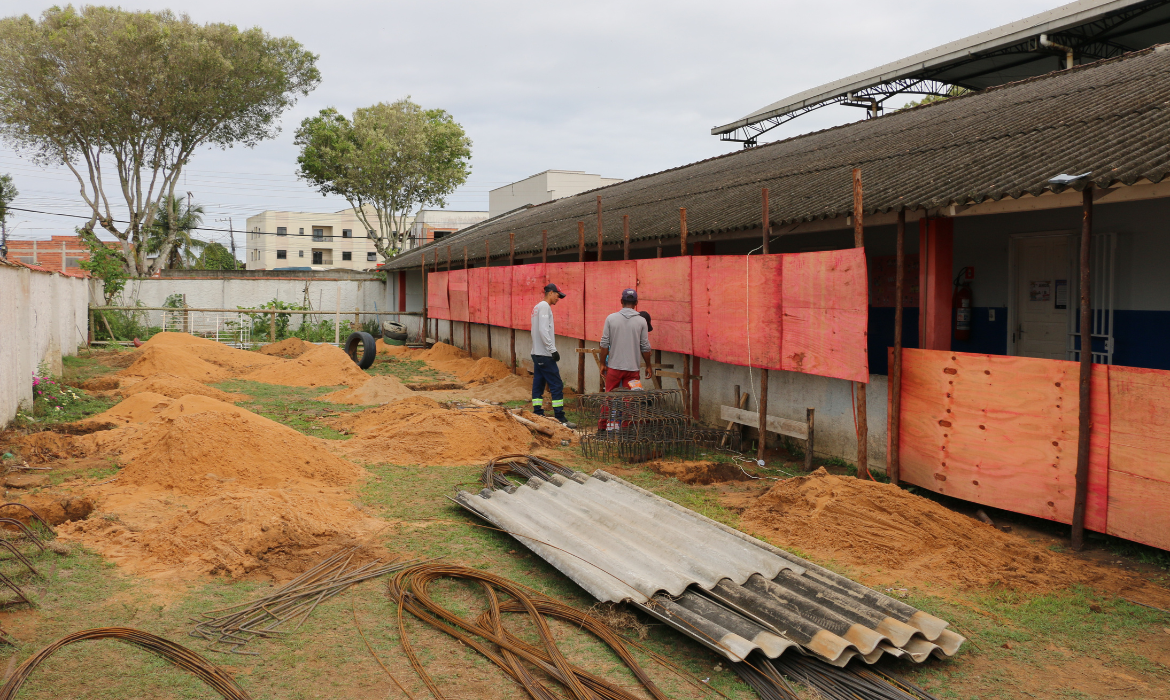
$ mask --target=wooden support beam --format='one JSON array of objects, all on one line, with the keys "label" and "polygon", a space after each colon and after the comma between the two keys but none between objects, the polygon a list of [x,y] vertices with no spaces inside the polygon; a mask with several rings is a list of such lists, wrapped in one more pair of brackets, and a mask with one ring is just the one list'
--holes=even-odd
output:
[{"label": "wooden support beam", "polygon": [[[487,277],[488,292],[489,306],[490,304],[490,241],[485,238],[485,266],[489,271]],[[487,357],[492,357],[493,353],[491,326],[488,322],[485,326],[487,334]]]},{"label": "wooden support beam", "polygon": [[[449,328],[449,335],[448,340],[450,344],[454,346],[454,320],[448,320]],[[450,273],[452,268],[452,252],[451,247],[449,244],[446,251],[447,255],[447,272]],[[448,273],[448,286],[450,283],[449,278],[450,276]]]},{"label": "wooden support beam", "polygon": [[[761,249],[763,254],[769,254],[770,213],[768,188],[762,188],[762,244]],[[769,370],[765,368],[761,370],[761,381],[760,392],[757,400],[759,417],[759,423],[763,423],[767,414],[769,393],[769,381],[770,377]],[[761,429],[757,449],[757,460],[763,461],[764,457],[766,444],[766,436]],[[782,316],[779,322],[783,322]]]},{"label": "wooden support beam", "polygon": [[[857,420],[857,450],[858,474],[868,474],[868,436],[866,386],[866,382],[856,382],[857,406],[856,410]],[[853,209],[854,239],[855,247],[864,249],[863,202],[863,196],[861,170],[855,167],[852,172],[853,176],[853,194],[854,204]]]},{"label": "wooden support beam", "polygon": [[[809,434],[808,423],[772,416],[765,416],[766,431],[775,433],[807,441]],[[758,413],[724,405],[721,407],[721,420],[756,428],[759,430],[761,422]],[[761,438],[764,434],[765,430],[760,430]]]},{"label": "wooden support beam", "polygon": [[804,465],[806,473],[812,471],[814,444],[814,434],[815,412],[813,408],[806,408],[806,416],[807,430],[808,434],[806,440]]},{"label": "wooden support beam", "polygon": [[903,307],[906,210],[902,209],[898,212],[896,242],[895,318],[893,361],[889,376],[887,434],[887,475],[896,486],[899,482],[900,454],[899,450],[901,381],[903,346],[902,330],[903,324]]},{"label": "wooden support beam", "polygon": [[[662,358],[662,354],[661,350],[653,350],[654,366],[655,369],[667,367],[661,363]],[[662,385],[661,378],[656,371],[653,381],[655,389],[662,390]],[[669,367],[673,368],[673,364]]]},{"label": "wooden support beam", "polygon": [[1084,529],[1089,477],[1091,414],[1091,384],[1092,356],[1090,275],[1091,245],[1093,222],[1093,189],[1091,183],[1083,190],[1082,209],[1082,226],[1079,255],[1080,307],[1079,322],[1080,330],[1078,444],[1073,516],[1072,517],[1071,546],[1076,552],[1084,548]]},{"label": "wooden support beam", "polygon": [[[471,354],[470,338],[470,320],[463,322],[464,330],[464,350],[470,354]],[[463,254],[464,262],[464,271],[468,270],[468,248],[464,246]]]},{"label": "wooden support beam", "polygon": [[596,214],[597,236],[597,261],[601,261],[603,256],[604,241],[603,232],[602,205],[602,199],[600,195],[596,195]]},{"label": "wooden support beam", "polygon": [[[585,363],[583,354],[578,354],[577,379],[577,389],[579,393],[585,394]],[[584,221],[578,221],[578,254],[579,262],[585,262],[585,246],[584,225]],[[585,340],[580,338],[578,346],[579,349],[585,347]]]},{"label": "wooden support beam", "polygon": [[[511,369],[513,374],[519,374],[516,352],[516,332],[514,328],[510,329],[510,361]],[[509,266],[515,266],[515,232],[509,232]]]}]

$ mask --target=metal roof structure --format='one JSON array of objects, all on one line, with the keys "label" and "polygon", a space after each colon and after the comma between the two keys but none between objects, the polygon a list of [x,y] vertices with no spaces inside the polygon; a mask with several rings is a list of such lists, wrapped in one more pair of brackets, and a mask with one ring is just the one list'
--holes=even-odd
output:
[{"label": "metal roof structure", "polygon": [[907,57],[903,59],[802,92],[769,105],[731,123],[712,128],[711,133],[726,141],[744,142],[745,146],[753,146],[762,134],[801,115],[831,104],[866,108],[869,116],[877,116],[886,100],[899,94],[948,95],[954,86],[976,91],[1067,68],[1069,54],[1075,64],[1082,64],[1110,58],[1170,41],[1170,0],[1080,0]]},{"label": "metal roof structure", "polygon": [[1170,107],[1170,44],[895,113],[728,154],[520,210],[477,224],[431,245],[406,252],[388,261],[384,270],[419,269],[425,254],[429,265],[439,253],[441,267],[450,249],[454,268],[460,267],[465,246],[470,260],[481,265],[488,250],[495,260],[508,260],[509,234],[514,233],[517,259],[541,256],[543,231],[547,231],[549,255],[577,252],[579,222],[585,222],[587,249],[596,250],[597,195],[602,197],[604,234],[607,244],[621,245],[623,216],[628,214],[634,247],[679,240],[679,207],[686,207],[690,238],[732,236],[761,227],[761,187],[770,188],[770,218],[774,235],[784,235],[802,223],[852,214],[852,167],[862,169],[866,214],[907,209],[933,210],[1064,190],[1048,181],[1059,173],[1092,173],[1071,186],[1075,189],[1158,182],[1170,171]]},{"label": "metal roof structure", "polygon": [[965,638],[947,629],[947,622],[657,496],[599,469],[591,476],[578,472],[567,478],[556,474],[529,479],[525,485],[473,493],[458,491],[455,502],[512,535],[600,601],[629,601],[731,660],[740,662],[756,651],[775,659],[792,647],[839,667],[858,657],[871,664],[886,655],[920,662],[932,656],[950,656],[957,652]]}]

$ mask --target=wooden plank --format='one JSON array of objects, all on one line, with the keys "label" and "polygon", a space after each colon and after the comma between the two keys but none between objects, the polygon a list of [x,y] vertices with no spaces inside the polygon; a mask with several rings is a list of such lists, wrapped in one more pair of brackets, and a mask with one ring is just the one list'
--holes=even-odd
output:
[{"label": "wooden plank", "polygon": [[511,313],[512,267],[493,267],[489,269],[489,278],[488,321],[490,325],[507,328],[511,326]]},{"label": "wooden plank", "polygon": [[554,319],[556,334],[579,339],[584,339],[585,281],[585,263],[572,262],[570,263],[547,263],[546,274],[549,282],[556,284],[566,297],[560,300],[554,308]]},{"label": "wooden plank", "polygon": [[488,276],[489,268],[474,268],[468,270],[468,307],[469,319],[471,323],[485,324],[489,322],[488,312],[489,290]]},{"label": "wooden plank", "polygon": [[[769,415],[767,419],[767,431],[807,441],[808,433],[807,423],[786,419]],[[722,405],[721,410],[721,420],[757,428],[759,427],[759,417],[757,413],[730,406]]]},{"label": "wooden plank", "polygon": [[454,270],[449,273],[448,282],[448,291],[450,307],[451,320],[465,322],[469,320],[468,277],[466,270]]},{"label": "wooden plank", "polygon": [[648,339],[654,349],[692,355],[692,336],[691,261],[684,256],[669,258],[650,258],[636,261],[639,302],[638,310],[651,314],[653,328]]},{"label": "wooden plank", "polygon": [[783,369],[862,382],[869,380],[867,349],[868,291],[864,248],[783,255],[783,339]]},{"label": "wooden plank", "polygon": [[637,265],[636,261],[604,261],[585,264],[585,338],[596,341],[601,338],[606,317],[621,309],[621,294],[624,289],[637,287]]},{"label": "wooden plank", "polygon": [[1170,483],[1170,372],[1165,371],[1114,366],[1110,369],[1109,384],[1110,405],[1110,470]]},{"label": "wooden plank", "polygon": [[[511,327],[520,330],[530,330],[533,307],[542,300],[544,295],[543,288],[547,283],[545,265],[539,264],[512,266],[511,311]],[[554,312],[554,327],[555,325],[555,310]]]},{"label": "wooden plank", "polygon": [[1170,549],[1170,510],[1167,506],[1170,501],[1170,482],[1151,479],[1118,471],[1111,471],[1109,475],[1109,509],[1107,533],[1164,549]]}]

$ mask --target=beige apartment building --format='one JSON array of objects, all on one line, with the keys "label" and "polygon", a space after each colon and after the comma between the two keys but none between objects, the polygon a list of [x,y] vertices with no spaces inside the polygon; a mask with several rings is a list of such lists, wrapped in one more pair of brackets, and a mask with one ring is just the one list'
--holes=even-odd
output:
[{"label": "beige apartment building", "polygon": [[607,178],[581,171],[548,170],[508,185],[494,189],[489,192],[489,216],[494,217],[527,205],[535,205],[578,194],[594,189],[618,183],[621,179]]},{"label": "beige apartment building", "polygon": [[[364,226],[350,208],[333,213],[321,213],[266,211],[248,218],[246,238],[246,270],[269,270],[287,268],[307,268],[364,270],[372,268],[381,262],[373,243],[367,235]],[[413,216],[407,219],[407,227],[413,225]]]}]

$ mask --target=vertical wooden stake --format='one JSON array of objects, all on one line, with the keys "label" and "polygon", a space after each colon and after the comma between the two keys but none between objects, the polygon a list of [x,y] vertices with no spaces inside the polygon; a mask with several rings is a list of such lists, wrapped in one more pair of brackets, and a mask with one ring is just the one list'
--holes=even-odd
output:
[{"label": "vertical wooden stake", "polygon": [[769,254],[770,223],[769,190],[765,186],[762,190],[762,254]]},{"label": "vertical wooden stake", "polygon": [[541,260],[542,264],[547,262],[547,249],[548,245],[547,230],[542,230],[542,253]]},{"label": "vertical wooden stake", "polygon": [[420,326],[422,338],[419,340],[424,346],[426,342],[428,323],[427,317],[428,309],[427,303],[428,299],[427,283],[426,256],[424,251],[422,258],[421,272],[422,280],[422,290],[423,300],[421,322]]},{"label": "vertical wooden stake", "polygon": [[[691,367],[691,355],[683,355],[683,379],[682,386],[684,411],[690,410],[693,415],[694,407],[691,401],[692,392]],[[688,232],[687,229],[686,208],[680,208],[680,256],[689,256],[687,241]]]},{"label": "vertical wooden stake", "polygon": [[656,257],[658,258],[662,258],[663,249],[661,245],[657,247]]},{"label": "vertical wooden stake", "polygon": [[[866,382],[857,382],[857,423],[858,475],[868,474],[868,437],[866,387]],[[853,178],[853,193],[854,205],[853,209],[854,237],[855,247],[864,249],[863,207],[863,195],[861,173],[860,168],[854,168],[852,172]]]},{"label": "vertical wooden stake", "polygon": [[[577,378],[577,389],[580,394],[586,394],[585,383],[585,353],[578,353]],[[584,225],[584,221],[578,221],[578,236],[579,240],[578,251],[579,262],[585,262],[585,248]],[[578,349],[585,349],[585,340],[579,338]]]},{"label": "vertical wooden stake", "polygon": [[895,317],[893,364],[889,374],[888,400],[887,443],[887,474],[894,485],[899,484],[900,457],[899,453],[900,419],[900,394],[903,342],[902,334],[903,318],[904,268],[906,211],[903,209],[898,212],[897,225],[896,253]]},{"label": "vertical wooden stake", "polygon": [[[451,247],[449,244],[446,251],[447,255],[446,266],[448,274],[448,287],[449,285],[450,275],[452,264],[452,254]],[[448,342],[454,346],[454,320],[449,319],[448,322],[449,327]],[[450,317],[450,305],[448,300],[448,314]]]},{"label": "vertical wooden stake", "polygon": [[[471,354],[470,339],[470,318],[468,315],[468,319],[463,323],[464,329],[464,349],[469,355]],[[464,246],[463,257],[465,274],[468,267],[468,250],[466,246]]]},{"label": "vertical wooden stake", "polygon": [[[662,350],[654,350],[653,353],[654,364],[660,367],[662,363]],[[655,372],[654,381],[655,389],[662,390],[662,378]]]},{"label": "vertical wooden stake", "polygon": [[[770,375],[767,368],[761,370],[761,389],[757,400],[759,411],[759,441],[757,453],[757,460],[763,460],[766,440],[766,429],[769,391],[768,391]],[[761,225],[762,237],[762,243],[761,250],[763,254],[769,254],[770,213],[768,188],[762,188],[762,221]],[[783,320],[781,316],[781,324]]]},{"label": "vertical wooden stake", "polygon": [[629,228],[629,215],[623,215],[623,260],[629,260],[630,235]]},{"label": "vertical wooden stake", "polygon": [[[487,277],[489,308],[490,306],[490,242],[485,239],[485,267],[489,270]],[[492,342],[492,327],[490,323],[490,310],[489,313],[489,322],[485,324],[487,335],[487,357],[492,357],[493,353]]]},{"label": "vertical wooden stake", "polygon": [[[515,343],[516,337],[516,333],[515,328],[510,328],[510,358],[512,373],[518,375],[518,368]],[[514,232],[509,232],[509,266],[515,266],[514,249],[514,242],[515,236]]]},{"label": "vertical wooden stake", "polygon": [[602,213],[602,199],[600,195],[596,195],[597,212],[596,216],[597,220],[597,261],[602,261],[603,257],[603,249],[604,245]]},{"label": "vertical wooden stake", "polygon": [[687,240],[687,231],[686,208],[680,208],[680,255],[688,255]]},{"label": "vertical wooden stake", "polygon": [[813,408],[806,408],[806,420],[808,428],[808,432],[805,449],[804,467],[806,472],[812,472],[814,444],[814,426],[815,412]]},{"label": "vertical wooden stake", "polygon": [[1075,491],[1071,538],[1071,546],[1076,552],[1084,548],[1084,524],[1088,485],[1090,451],[1091,409],[1091,374],[1092,368],[1090,270],[1093,206],[1093,193],[1091,183],[1082,191],[1083,215],[1079,261],[1080,283],[1080,311],[1079,414],[1077,464],[1075,478]]},{"label": "vertical wooden stake", "polygon": [[693,359],[693,377],[691,381],[691,413],[694,420],[698,421],[700,417],[700,394],[701,372],[701,358],[696,355]]},{"label": "vertical wooden stake", "polygon": [[269,334],[270,342],[275,343],[276,341],[276,324],[277,316],[274,310],[270,315],[269,330]]}]

